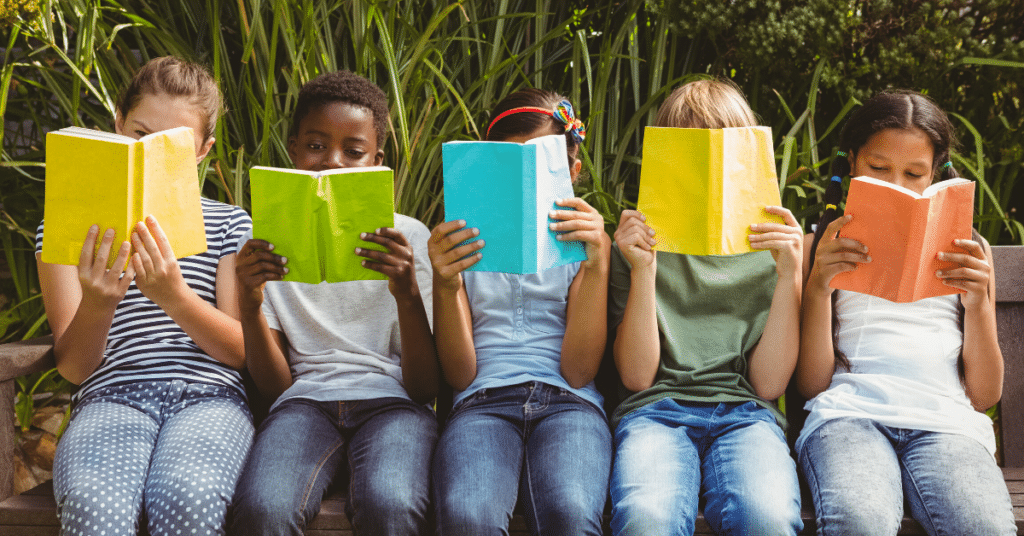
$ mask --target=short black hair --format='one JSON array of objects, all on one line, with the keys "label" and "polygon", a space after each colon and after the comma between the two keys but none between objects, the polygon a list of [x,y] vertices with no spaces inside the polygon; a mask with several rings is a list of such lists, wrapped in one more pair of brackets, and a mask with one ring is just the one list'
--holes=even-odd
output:
[{"label": "short black hair", "polygon": [[389,112],[386,94],[376,85],[364,77],[346,70],[323,74],[303,85],[300,91],[292,118],[289,136],[297,136],[300,123],[313,109],[330,103],[341,102],[368,109],[372,113],[379,150],[386,142],[386,128]]}]

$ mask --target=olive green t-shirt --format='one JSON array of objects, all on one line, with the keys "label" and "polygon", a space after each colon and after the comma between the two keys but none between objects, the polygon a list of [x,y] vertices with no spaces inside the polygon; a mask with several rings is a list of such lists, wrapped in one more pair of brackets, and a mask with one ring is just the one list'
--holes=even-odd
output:
[{"label": "olive green t-shirt", "polygon": [[[613,413],[611,419],[613,430],[627,413],[664,398],[670,398],[685,402],[709,403],[754,401],[773,412],[780,426],[786,427],[785,419],[774,404],[757,397],[747,377],[749,354],[758,342],[765,327],[777,279],[774,261],[769,251],[727,256],[696,256],[658,252],[655,289],[661,353],[659,366],[652,387],[637,393],[623,392],[626,397]],[[611,259],[609,306],[610,333],[614,334],[622,320],[630,288],[630,266],[616,246]]]}]

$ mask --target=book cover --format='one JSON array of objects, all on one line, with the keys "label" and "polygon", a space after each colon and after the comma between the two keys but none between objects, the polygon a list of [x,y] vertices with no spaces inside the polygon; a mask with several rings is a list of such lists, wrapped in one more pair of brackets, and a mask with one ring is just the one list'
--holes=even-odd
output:
[{"label": "book cover", "polygon": [[574,197],[568,163],[567,150],[563,134],[537,137],[524,143],[482,141],[478,142],[461,141],[444,143],[442,147],[444,181],[445,219],[449,221],[463,219],[467,224],[480,230],[479,238],[485,241],[481,260],[468,270],[526,274],[537,273],[556,266],[586,260],[584,244],[578,241],[558,242],[555,232],[549,229],[549,211],[565,209],[555,204],[555,200]]},{"label": "book cover", "polygon": [[902,303],[938,296],[959,293],[958,289],[945,285],[936,275],[937,270],[955,267],[955,263],[939,261],[935,255],[941,251],[962,251],[953,245],[953,239],[971,239],[975,183],[965,179],[951,179],[932,184],[921,194],[891,183],[867,177],[858,177],[851,180],[845,211],[855,217],[841,229],[840,236],[856,239],[867,246],[872,262],[859,264],[856,270],[837,274],[830,283],[833,288],[859,292]]},{"label": "book cover", "polygon": [[91,225],[99,224],[101,236],[106,229],[115,228],[115,245],[127,239],[135,224],[149,215],[155,216],[169,240],[176,257],[181,258],[206,251],[206,237],[202,212],[193,133],[189,127],[181,127],[151,134],[137,140],[126,136],[74,127],[46,133],[46,173],[44,213],[45,229],[42,248],[42,261],[53,264],[78,265],[86,233]]},{"label": "book cover", "polygon": [[764,208],[769,205],[782,206],[775,165],[771,131],[766,127],[751,127],[716,129],[693,129],[658,127],[645,127],[638,207],[647,219],[647,224],[656,231],[656,250],[681,254],[704,255],[728,255],[754,251],[749,244],[750,225],[757,223],[783,223],[782,218],[765,212]]},{"label": "book cover", "polygon": [[365,232],[371,233],[382,227],[394,227],[394,199],[393,172],[385,166],[334,169],[320,172],[268,167],[255,167],[250,170],[251,199],[254,237],[274,243],[275,253],[287,257],[289,273],[282,280],[313,284],[376,279],[386,279],[385,275],[361,266],[362,257],[355,254],[355,248],[385,250],[382,246],[361,240],[358,235]]}]

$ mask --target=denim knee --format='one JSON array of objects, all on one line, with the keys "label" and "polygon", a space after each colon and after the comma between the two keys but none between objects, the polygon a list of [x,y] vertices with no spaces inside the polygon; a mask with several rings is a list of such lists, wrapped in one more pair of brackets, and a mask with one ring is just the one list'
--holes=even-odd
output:
[{"label": "denim knee", "polygon": [[426,486],[395,486],[382,485],[364,487],[362,496],[351,494],[349,498],[352,509],[352,521],[357,533],[385,535],[400,535],[421,534],[426,532],[429,495]]},{"label": "denim knee", "polygon": [[246,536],[253,535],[268,536],[301,535],[304,524],[302,509],[296,508],[290,499],[270,488],[262,487],[245,488],[240,486],[236,494],[229,534]]},{"label": "denim knee", "polygon": [[682,505],[667,507],[657,498],[642,494],[632,494],[614,503],[612,512],[613,520],[613,533],[617,536],[645,536],[655,534],[662,535],[685,534],[693,534],[695,525],[695,512],[688,514],[682,511]]}]

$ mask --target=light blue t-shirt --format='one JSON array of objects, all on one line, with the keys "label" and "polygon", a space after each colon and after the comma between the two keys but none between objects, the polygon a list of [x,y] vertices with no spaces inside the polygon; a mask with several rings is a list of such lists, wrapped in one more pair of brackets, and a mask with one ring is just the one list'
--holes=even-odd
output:
[{"label": "light blue t-shirt", "polygon": [[560,371],[561,350],[566,328],[566,311],[569,288],[579,270],[580,262],[552,268],[537,274],[512,274],[492,272],[464,272],[463,276],[472,315],[473,336],[477,359],[477,375],[468,388],[455,394],[454,404],[480,389],[509,386],[534,381],[567,389],[601,409],[603,400],[592,381],[581,389],[574,389],[566,382]]}]

